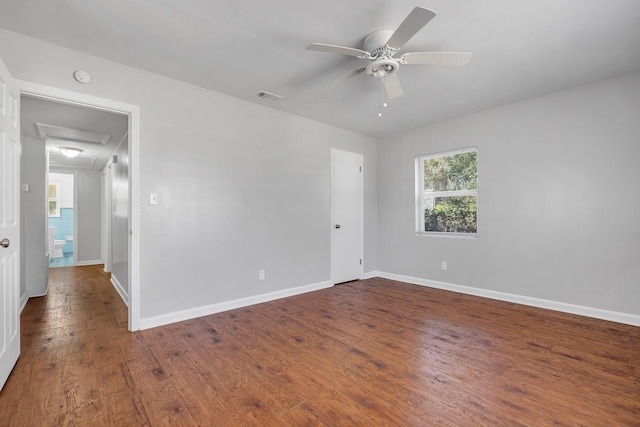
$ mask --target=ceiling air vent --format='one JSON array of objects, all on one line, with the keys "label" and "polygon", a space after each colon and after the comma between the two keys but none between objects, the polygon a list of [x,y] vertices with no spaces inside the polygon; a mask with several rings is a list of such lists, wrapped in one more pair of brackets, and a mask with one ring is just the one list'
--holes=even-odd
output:
[{"label": "ceiling air vent", "polygon": [[35,123],[36,127],[41,138],[46,139],[51,138],[61,140],[65,140],[94,143],[102,145],[106,145],[112,135],[99,132],[81,130],[77,129],[44,124],[40,123]]},{"label": "ceiling air vent", "polygon": [[275,102],[279,101],[284,98],[283,97],[269,92],[264,91],[260,91],[257,95],[259,98],[273,102]]}]

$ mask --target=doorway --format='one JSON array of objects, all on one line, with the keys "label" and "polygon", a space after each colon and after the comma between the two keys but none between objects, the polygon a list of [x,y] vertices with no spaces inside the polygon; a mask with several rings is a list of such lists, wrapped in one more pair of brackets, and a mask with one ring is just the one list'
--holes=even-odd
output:
[{"label": "doorway", "polygon": [[[128,133],[128,115],[120,114],[23,95],[20,98],[20,128],[23,147],[21,181],[26,190],[21,195],[25,208],[22,213],[24,234],[23,243],[25,255],[22,261],[30,267],[24,271],[40,270],[40,266],[45,262],[42,248],[46,246],[49,259],[46,267],[86,266],[104,263],[102,242],[103,216],[104,171]],[[45,294],[47,289],[47,276],[40,282],[37,277],[28,277],[24,284],[29,296]],[[122,283],[128,283],[126,270],[119,270],[117,278]],[[121,229],[121,240],[127,240],[128,234],[126,229]],[[123,205],[128,205],[128,192],[122,198]],[[43,208],[42,194],[46,199],[46,212]],[[38,231],[41,227],[47,231],[45,235]],[[43,245],[43,235],[46,241]]]},{"label": "doorway", "polygon": [[75,196],[76,172],[68,171],[58,171],[49,169],[47,184],[47,215],[48,219],[47,228],[47,241],[49,257],[49,268],[76,266],[77,252],[74,248],[74,235],[77,240],[77,202]]},{"label": "doorway", "polygon": [[[139,223],[139,202],[137,196],[139,192],[139,131],[140,123],[138,106],[59,89],[23,81],[16,81],[21,97],[27,97],[56,102],[64,106],[71,106],[124,115],[127,119],[126,144],[122,144],[125,138],[120,139],[118,147],[126,151],[119,153],[121,159],[125,158],[128,169],[125,185],[127,189],[126,196],[127,216],[122,220],[127,223],[122,227],[128,256],[122,266],[121,276],[118,280],[121,287],[127,290],[125,303],[128,307],[128,329],[132,331],[139,329],[139,237],[137,232]],[[104,260],[103,247],[98,238],[97,243],[98,256],[85,264],[95,264],[94,260]],[[96,215],[100,218],[106,217],[102,205],[102,199],[98,195],[98,210],[91,213],[92,217]],[[97,177],[92,175],[91,179],[97,179],[100,185],[104,185],[104,176],[99,172]],[[82,169],[79,173],[78,193],[82,193]],[[104,222],[98,228],[98,234],[104,235]],[[76,245],[76,252],[81,252],[83,248]],[[76,240],[74,235],[74,244],[81,243]],[[75,264],[83,264],[81,259]],[[83,228],[81,222],[77,228]],[[76,194],[76,199],[83,194]]]},{"label": "doorway", "polygon": [[363,181],[363,155],[340,150],[331,149],[332,165],[332,200],[331,279],[334,284],[360,279],[363,273],[363,247],[364,231],[363,206],[364,202]]}]

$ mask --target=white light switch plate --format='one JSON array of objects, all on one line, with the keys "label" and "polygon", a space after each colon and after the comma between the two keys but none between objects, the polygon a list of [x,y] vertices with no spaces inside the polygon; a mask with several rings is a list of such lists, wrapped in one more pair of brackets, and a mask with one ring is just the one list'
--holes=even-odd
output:
[{"label": "white light switch plate", "polygon": [[158,194],[156,193],[150,193],[149,203],[152,205],[157,205],[158,203]]}]

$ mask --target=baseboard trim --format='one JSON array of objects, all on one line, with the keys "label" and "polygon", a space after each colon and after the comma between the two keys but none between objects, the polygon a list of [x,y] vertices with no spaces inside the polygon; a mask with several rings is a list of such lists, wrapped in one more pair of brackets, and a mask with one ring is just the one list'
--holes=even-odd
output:
[{"label": "baseboard trim", "polygon": [[361,280],[371,279],[372,278],[379,277],[379,272],[377,271],[371,271],[363,274],[360,279]]},{"label": "baseboard trim", "polygon": [[330,281],[326,281],[313,284],[247,297],[225,302],[208,305],[147,318],[141,318],[139,325],[141,330],[148,329],[169,324],[204,316],[261,303],[306,293],[331,287],[334,284]]},{"label": "baseboard trim", "polygon": [[129,298],[128,293],[113,274],[111,274],[111,276],[110,280],[116,290],[120,296],[126,306],[129,307]]},{"label": "baseboard trim", "polygon": [[89,260],[85,261],[78,261],[76,264],[76,266],[86,266],[103,264],[103,261],[101,260]]},{"label": "baseboard trim", "polygon": [[48,283],[44,293],[32,294],[34,295],[29,295],[26,293],[23,295],[21,295],[20,303],[21,307],[20,309],[20,313],[22,313],[23,308],[24,309],[30,298],[34,298],[46,296],[48,292]]},{"label": "baseboard trim", "polygon": [[636,326],[640,326],[640,315],[618,312],[548,300],[495,291],[472,287],[424,279],[414,277],[383,272],[377,272],[377,277],[409,283],[422,286],[434,288],[503,301],[568,313]]},{"label": "baseboard trim", "polygon": [[28,301],[29,297],[27,293],[25,292],[21,295],[20,300],[20,314],[23,311]]}]

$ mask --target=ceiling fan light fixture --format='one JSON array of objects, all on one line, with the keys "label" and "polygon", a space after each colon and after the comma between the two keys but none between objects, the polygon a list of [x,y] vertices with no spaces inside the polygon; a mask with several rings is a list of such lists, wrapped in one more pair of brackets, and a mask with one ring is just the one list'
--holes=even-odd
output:
[{"label": "ceiling fan light fixture", "polygon": [[59,151],[65,156],[69,158],[73,158],[78,157],[83,150],[77,148],[69,147],[58,147]]},{"label": "ceiling fan light fixture", "polygon": [[384,78],[397,71],[399,67],[399,62],[392,58],[384,58],[375,61],[368,65],[366,68],[367,73],[372,76],[378,78]]}]

